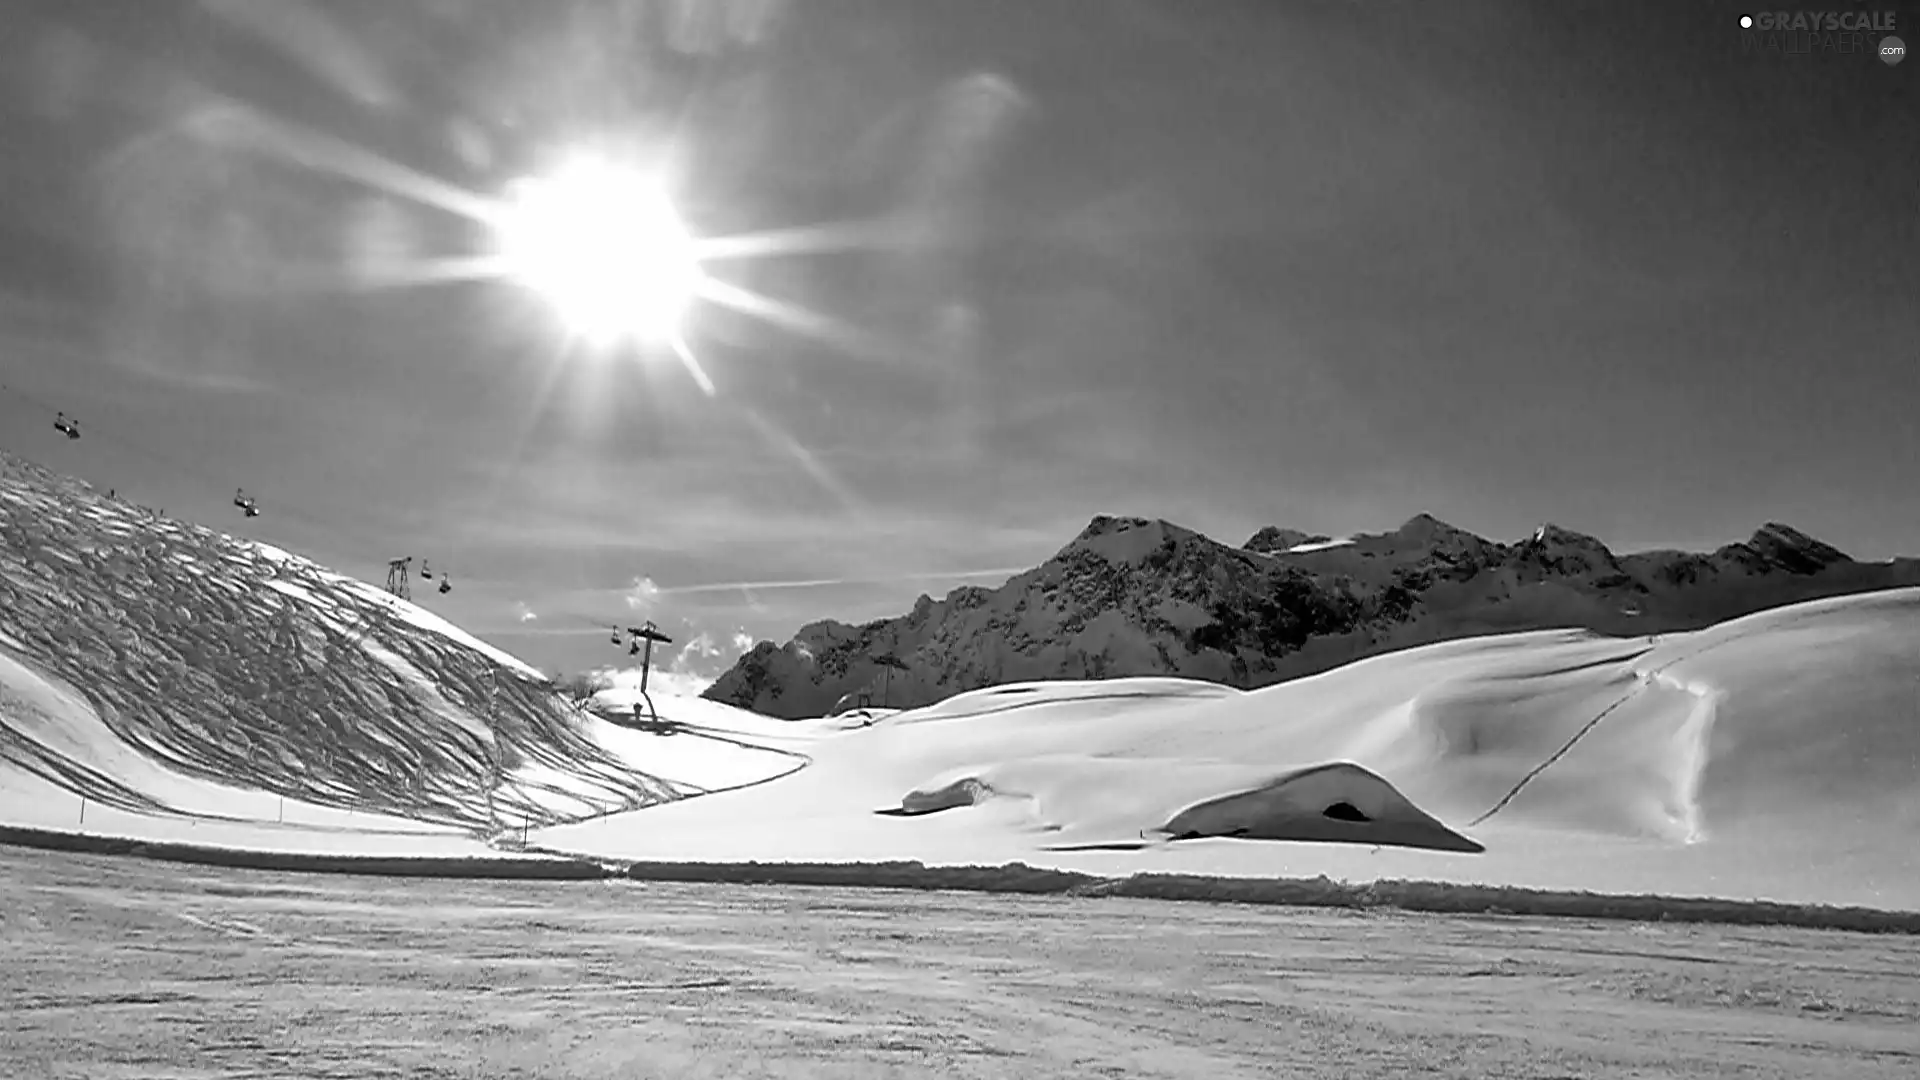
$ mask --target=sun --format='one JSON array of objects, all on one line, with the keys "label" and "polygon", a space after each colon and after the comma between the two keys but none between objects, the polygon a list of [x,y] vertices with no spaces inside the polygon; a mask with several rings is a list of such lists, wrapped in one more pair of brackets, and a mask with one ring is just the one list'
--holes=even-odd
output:
[{"label": "sun", "polygon": [[492,224],[504,274],[545,298],[570,333],[602,347],[625,343],[666,347],[680,341],[682,319],[704,282],[694,239],[674,207],[667,188],[658,175],[601,159],[581,156],[543,175],[522,179],[511,186]]}]

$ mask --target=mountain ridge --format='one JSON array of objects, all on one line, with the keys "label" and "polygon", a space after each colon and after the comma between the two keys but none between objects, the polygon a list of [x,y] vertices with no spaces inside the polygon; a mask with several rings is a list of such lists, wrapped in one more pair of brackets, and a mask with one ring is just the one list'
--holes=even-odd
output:
[{"label": "mountain ridge", "polygon": [[1864,563],[1786,523],[1767,521],[1746,538],[1703,553],[1665,549],[1617,554],[1595,537],[1548,522],[1512,544],[1492,541],[1422,511],[1391,531],[1341,538],[1274,526],[1263,527],[1237,548],[1161,518],[1097,515],[1050,559],[994,588],[963,585],[938,601],[924,594],[901,616],[854,625],[827,618],[806,624],[785,645],[759,641],[703,694],[712,700],[786,718],[819,715],[865,697],[876,704],[915,708],[965,691],[1010,681],[1164,675],[1206,679],[1248,689],[1318,673],[1357,659],[1420,644],[1490,633],[1567,628],[1624,636],[1679,632],[1798,601],[1920,584],[1920,559]]}]

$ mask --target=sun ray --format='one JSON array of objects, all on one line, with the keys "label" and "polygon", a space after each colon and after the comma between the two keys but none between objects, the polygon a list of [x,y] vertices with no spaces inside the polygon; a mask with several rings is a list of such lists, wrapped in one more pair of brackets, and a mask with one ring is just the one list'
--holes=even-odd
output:
[{"label": "sun ray", "polygon": [[866,518],[867,512],[863,501],[811,451],[795,438],[751,406],[743,406],[743,413],[763,439],[792,458],[806,474],[837,500],[845,511],[859,522]]},{"label": "sun ray", "polygon": [[709,397],[716,396],[716,386],[700,363],[683,336],[676,334],[671,340],[671,347],[689,374],[704,393]]},{"label": "sun ray", "polygon": [[498,216],[497,202],[393,161],[344,140],[307,129],[261,113],[249,107],[235,105],[200,112],[189,121],[200,135],[213,141],[238,143],[305,167],[359,182],[373,188],[480,222],[490,222]]},{"label": "sun ray", "polygon": [[791,590],[834,587],[861,584],[889,584],[918,581],[960,580],[982,578],[1009,577],[1025,572],[1025,568],[996,568],[980,570],[913,573],[880,576],[853,576],[829,578],[724,582],[661,587],[661,595],[705,594],[741,590]]},{"label": "sun ray", "polygon": [[896,242],[898,229],[887,221],[869,220],[804,226],[723,237],[706,238],[695,241],[694,252],[698,261],[705,262],[884,249]]},{"label": "sun ray", "polygon": [[496,255],[413,260],[400,265],[360,273],[360,283],[368,287],[387,288],[404,288],[501,279],[508,271],[506,261]]},{"label": "sun ray", "polygon": [[833,345],[856,357],[873,360],[890,360],[895,354],[881,340],[842,321],[798,305],[772,298],[712,277],[704,277],[697,286],[696,295],[707,301],[780,327]]},{"label": "sun ray", "polygon": [[[540,384],[532,396],[523,421],[510,439],[504,467],[492,470],[492,480],[482,501],[479,519],[494,520],[494,511],[512,468],[523,460],[525,449],[558,384],[567,365],[567,355],[578,346],[571,337],[560,342],[560,354],[544,369]],[[467,549],[463,547],[460,553],[464,558]]]}]

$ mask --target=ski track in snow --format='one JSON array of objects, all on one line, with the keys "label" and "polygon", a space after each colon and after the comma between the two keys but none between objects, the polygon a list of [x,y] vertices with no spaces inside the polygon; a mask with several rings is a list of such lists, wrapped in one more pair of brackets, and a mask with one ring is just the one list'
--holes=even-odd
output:
[{"label": "ski track in snow", "polygon": [[[414,605],[276,548],[148,516],[0,454],[0,819],[46,827],[277,850],[468,853],[522,832],[537,849],[611,859],[1026,861],[1069,868],[1391,873],[1552,885],[1604,862],[1622,882],[1756,892],[1818,863],[1826,884],[1920,906],[1920,892],[1895,864],[1920,818],[1883,777],[1835,787],[1844,754],[1882,765],[1914,750],[1910,723],[1886,713],[1894,685],[1907,708],[1920,646],[1920,589],[1816,601],[1647,641],[1556,631],[1441,642],[1251,692],[1175,678],[1056,681],[984,688],[906,713],[784,722],[697,699],[662,699],[674,735],[632,731],[561,702],[537,671]],[[1366,845],[1451,822],[1488,827],[1486,857],[1415,851],[1367,861]],[[1780,764],[1765,749],[1803,713],[1848,731]],[[1141,842],[1174,819],[1222,830],[1191,840]],[[1811,648],[1855,665],[1844,678],[1793,665]],[[1716,812],[1778,803],[1765,825]],[[1300,845],[1228,839],[1239,834],[1344,841]],[[1797,694],[1792,715],[1767,711],[1785,690]],[[1772,821],[1864,822],[1778,830]],[[1716,756],[1729,738],[1745,756]]]}]

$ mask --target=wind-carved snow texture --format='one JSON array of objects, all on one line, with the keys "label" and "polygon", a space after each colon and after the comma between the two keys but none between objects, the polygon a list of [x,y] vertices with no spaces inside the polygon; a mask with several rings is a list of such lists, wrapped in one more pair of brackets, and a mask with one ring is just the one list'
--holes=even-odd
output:
[{"label": "wind-carved snow texture", "polygon": [[1610,716],[1643,692],[1656,687],[1690,693],[1697,701],[1673,735],[1673,759],[1679,767],[1671,807],[1673,819],[1683,828],[1683,839],[1690,844],[1705,839],[1697,796],[1709,755],[1709,740],[1722,692],[1705,684],[1684,682],[1668,674],[1667,669],[1737,639],[1737,635],[1714,640],[1696,650],[1674,658],[1654,668],[1638,673],[1634,686],[1584,724],[1561,747],[1527,773],[1491,807],[1468,823],[1469,827],[1480,825],[1500,813],[1536,778],[1567,755],[1577,744]]},{"label": "wind-carved snow texture", "polygon": [[639,822],[613,818],[547,830],[544,845],[642,859],[766,861],[921,860],[929,864],[1020,862],[1069,870],[1439,880],[1609,892],[1656,892],[1920,908],[1920,866],[1909,856],[1920,821],[1915,700],[1920,688],[1920,589],[1902,588],[1807,601],[1681,633],[1618,638],[1569,629],[1455,639],[1364,659],[1321,674],[1252,690],[1164,677],[1032,681],[972,690],[812,744],[808,767],[761,787],[649,809]]},{"label": "wind-carved snow texture", "polygon": [[[175,774],[221,785],[243,778],[253,787],[307,803],[454,827],[481,835],[648,806],[679,797],[674,784],[633,769],[582,731],[582,717],[553,694],[534,670],[456,633],[432,632],[438,617],[285,552],[152,515],[11,457],[0,455],[0,660],[10,653],[47,681],[43,695],[82,699],[121,743]],[[38,709],[15,693],[0,705],[0,760],[100,804],[142,813],[178,813],[165,799],[131,785],[35,732]]]}]

